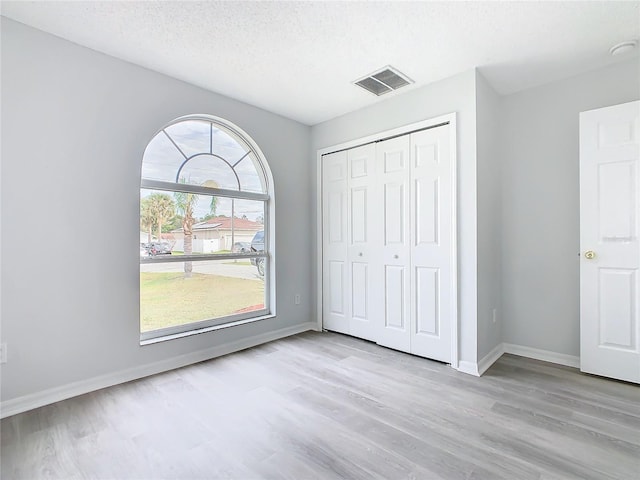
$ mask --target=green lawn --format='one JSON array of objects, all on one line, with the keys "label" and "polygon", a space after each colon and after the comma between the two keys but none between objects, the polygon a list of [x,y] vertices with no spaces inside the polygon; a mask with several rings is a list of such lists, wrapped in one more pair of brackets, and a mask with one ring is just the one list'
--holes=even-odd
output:
[{"label": "green lawn", "polygon": [[157,273],[145,272],[140,274],[141,302],[141,331],[144,332],[161,328],[230,315],[246,309],[257,309],[264,304],[264,282],[258,279],[254,280],[194,273],[192,278],[185,279],[183,272],[167,273]]}]

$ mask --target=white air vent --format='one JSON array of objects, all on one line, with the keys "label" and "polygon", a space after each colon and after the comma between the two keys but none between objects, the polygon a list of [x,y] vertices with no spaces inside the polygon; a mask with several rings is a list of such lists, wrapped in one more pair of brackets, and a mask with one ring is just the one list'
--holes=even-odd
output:
[{"label": "white air vent", "polygon": [[378,96],[398,89],[409,84],[413,83],[410,79],[395,69],[389,66],[388,66],[352,83]]}]

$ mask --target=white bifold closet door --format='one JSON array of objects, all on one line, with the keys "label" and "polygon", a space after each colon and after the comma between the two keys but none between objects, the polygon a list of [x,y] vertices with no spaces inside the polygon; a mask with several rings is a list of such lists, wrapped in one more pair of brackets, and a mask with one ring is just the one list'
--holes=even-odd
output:
[{"label": "white bifold closet door", "polygon": [[323,321],[325,329],[346,333],[373,341],[377,339],[374,317],[380,312],[376,309],[375,298],[378,294],[375,290],[379,283],[369,262],[377,258],[375,237],[378,233],[371,230],[377,213],[373,203],[375,199],[375,145],[371,144],[349,150],[323,156]]},{"label": "white bifold closet door", "polygon": [[375,228],[378,212],[375,204],[377,195],[376,189],[375,144],[371,144],[348,150],[347,157],[349,182],[348,211],[347,281],[347,291],[350,311],[349,334],[373,341],[377,341],[376,326],[376,317],[380,313],[376,306],[376,298],[380,295],[376,290],[379,285],[375,264],[378,255],[376,238],[378,234]]},{"label": "white bifold closet door", "polygon": [[449,126],[446,125],[323,156],[323,325],[325,329],[346,333],[392,348],[447,362],[451,362],[451,326],[455,296],[453,290],[453,204],[452,198],[454,177],[452,170]]},{"label": "white bifold closet door", "polygon": [[453,228],[453,207],[454,177],[451,171],[451,154],[449,125],[411,134],[410,199],[412,212],[410,221],[411,243],[411,353],[447,362],[451,362],[451,326],[455,296],[453,291],[454,277],[452,258],[455,254]]},{"label": "white bifold closet door", "polygon": [[322,168],[323,184],[322,204],[323,210],[323,328],[342,333],[350,333],[349,320],[351,314],[347,301],[347,196],[348,192],[347,173],[347,152],[343,151],[324,156]]},{"label": "white bifold closet door", "polygon": [[379,221],[382,227],[380,255],[378,262],[382,278],[380,283],[382,305],[377,342],[381,345],[407,352],[409,352],[411,343],[410,332],[410,250],[409,188],[410,136],[406,135],[377,143],[377,163],[379,174],[381,208],[379,212]]}]

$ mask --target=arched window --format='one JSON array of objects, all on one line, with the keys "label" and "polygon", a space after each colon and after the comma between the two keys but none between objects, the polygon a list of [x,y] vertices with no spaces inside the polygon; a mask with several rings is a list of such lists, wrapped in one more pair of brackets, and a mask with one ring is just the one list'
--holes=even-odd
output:
[{"label": "arched window", "polygon": [[147,145],[143,156],[140,195],[140,329],[142,342],[210,329],[219,325],[263,317],[271,313],[269,281],[271,268],[270,257],[269,213],[273,211],[271,178],[266,161],[257,145],[239,127],[219,118],[199,115],[178,118],[160,130]]}]

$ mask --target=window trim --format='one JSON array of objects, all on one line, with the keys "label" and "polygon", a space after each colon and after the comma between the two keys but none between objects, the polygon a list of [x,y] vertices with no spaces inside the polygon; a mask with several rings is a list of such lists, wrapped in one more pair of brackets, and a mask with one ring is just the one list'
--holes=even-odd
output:
[{"label": "window trim", "polygon": [[[264,291],[264,308],[259,310],[192,322],[144,332],[140,332],[140,345],[146,345],[249,323],[276,317],[275,268],[275,252],[272,248],[275,244],[274,211],[275,192],[272,175],[266,158],[251,136],[226,119],[210,115],[197,114],[179,117],[165,125],[152,136],[147,145],[161,132],[168,136],[166,129],[175,124],[190,120],[210,122],[211,133],[215,123],[216,124],[232,133],[232,138],[239,139],[247,145],[250,150],[232,165],[232,169],[252,153],[258,162],[253,163],[264,184],[264,193],[225,189],[141,178],[139,189],[143,189],[189,193],[242,200],[264,201],[264,251],[260,253],[193,254],[189,255],[140,258],[139,265],[190,261],[194,262],[219,260],[265,258]],[[190,159],[196,154],[186,159],[180,168]],[[144,161],[143,153],[141,168]],[[209,139],[212,141],[212,132]]]},{"label": "window trim", "polygon": [[238,199],[254,200],[259,201],[268,201],[270,197],[269,194],[216,188],[212,187],[205,187],[196,185],[168,182],[156,180],[142,179],[140,188],[155,190],[200,194],[209,196],[224,197]]}]

